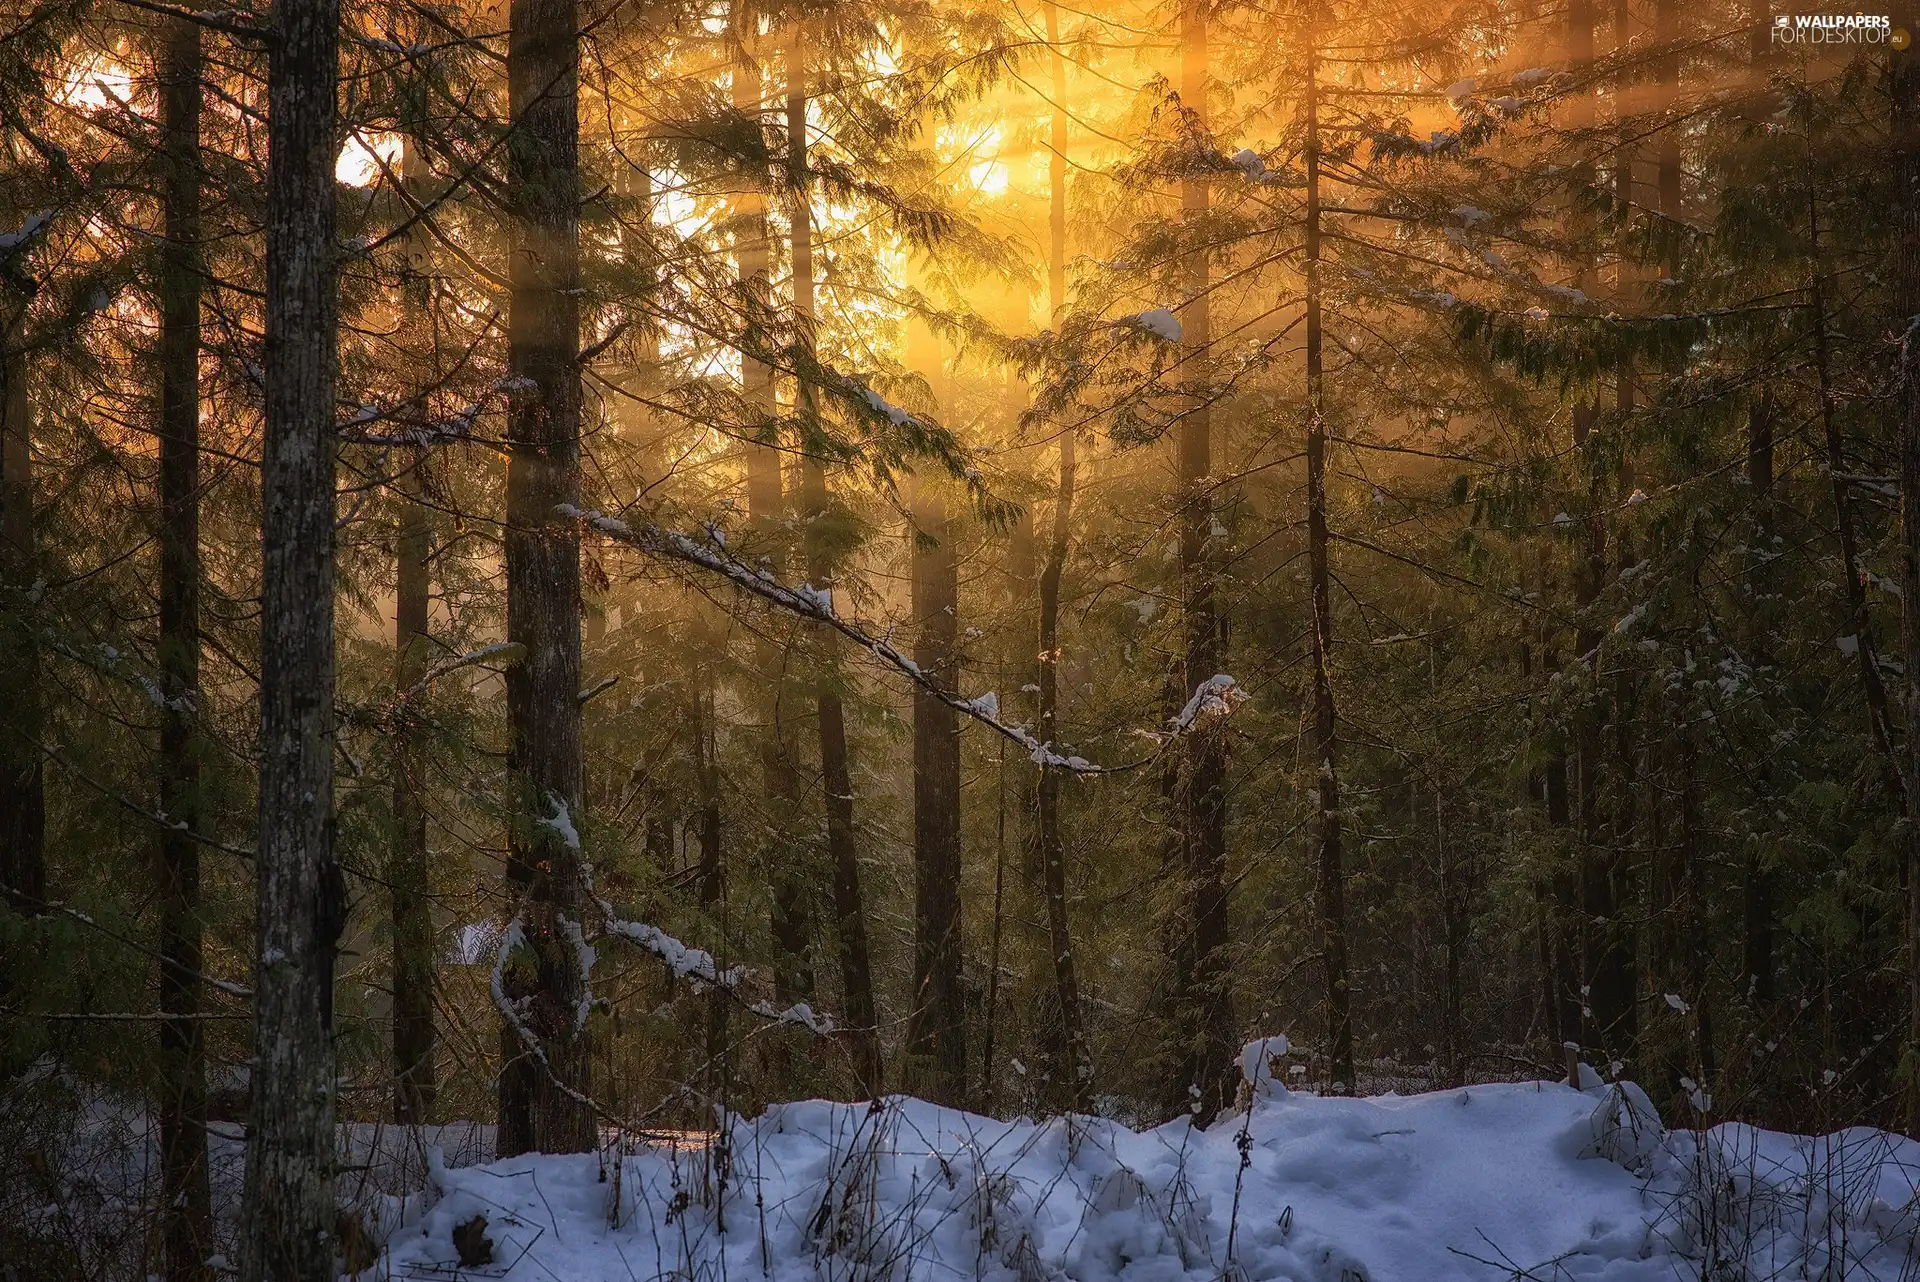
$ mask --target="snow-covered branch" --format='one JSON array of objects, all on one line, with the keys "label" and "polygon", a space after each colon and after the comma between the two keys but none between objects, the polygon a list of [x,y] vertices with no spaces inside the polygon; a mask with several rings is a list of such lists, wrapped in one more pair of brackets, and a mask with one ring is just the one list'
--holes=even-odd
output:
[{"label": "snow-covered branch", "polygon": [[1099,767],[1078,755],[1062,755],[1021,727],[1009,724],[998,717],[997,699],[964,697],[933,680],[914,661],[891,644],[836,615],[830,595],[807,584],[786,585],[770,572],[740,562],[716,541],[704,543],[682,533],[651,525],[636,526],[594,511],[561,504],[558,514],[581,522],[603,536],[647,552],[698,566],[725,577],[742,589],[778,607],[836,630],[952,709],[976,721],[1022,747],[1035,762],[1080,774],[1100,774],[1130,767]]},{"label": "snow-covered branch", "polygon": [[[565,503],[556,509],[558,515],[580,522],[605,537],[651,554],[698,566],[728,579],[741,589],[787,611],[834,629],[949,707],[1020,746],[1034,763],[1082,775],[1110,774],[1135,769],[1153,758],[1144,758],[1104,767],[1039,740],[1026,729],[1002,720],[995,693],[969,698],[942,686],[892,644],[841,618],[834,612],[831,594],[806,584],[786,585],[769,571],[742,562],[726,549],[716,529],[705,543],[683,533],[648,524],[638,525]],[[1225,720],[1248,696],[1232,677],[1221,673],[1203,682],[1167,732],[1139,732],[1162,747]]]},{"label": "snow-covered branch", "polygon": [[0,255],[9,255],[28,243],[52,221],[56,211],[51,208],[30,214],[18,229],[0,235]]},{"label": "snow-covered branch", "polygon": [[[819,1035],[829,1035],[837,1030],[834,1021],[802,1002],[781,1010],[770,1002],[747,999],[741,991],[749,973],[738,964],[722,969],[710,952],[688,945],[655,925],[625,920],[608,899],[600,895],[593,885],[591,864],[582,864],[582,876],[589,896],[599,909],[604,933],[621,937],[659,958],[674,977],[719,990],[737,1001],[751,1013],[770,1022],[797,1024]],[[588,974],[595,954],[582,935],[574,941],[582,966],[583,992],[588,991]],[[560,805],[556,818],[564,817],[568,831],[572,830],[571,820]],[[578,927],[569,922],[570,933],[579,936]]]},{"label": "snow-covered branch", "polygon": [[1231,675],[1217,674],[1198,685],[1190,699],[1172,722],[1174,734],[1189,732],[1196,726],[1228,717],[1248,696]]},{"label": "snow-covered branch", "polygon": [[462,668],[483,664],[491,660],[499,660],[504,667],[517,662],[525,656],[526,646],[517,642],[499,642],[482,646],[474,650],[442,661],[430,667],[410,686],[402,697],[406,700],[416,697],[436,680]]},{"label": "snow-covered branch", "polygon": [[596,901],[601,909],[604,929],[609,933],[628,940],[661,960],[674,977],[728,990],[736,990],[746,976],[744,970],[738,965],[721,970],[711,954],[705,950],[690,946],[652,924],[621,919],[609,901],[596,895]]}]

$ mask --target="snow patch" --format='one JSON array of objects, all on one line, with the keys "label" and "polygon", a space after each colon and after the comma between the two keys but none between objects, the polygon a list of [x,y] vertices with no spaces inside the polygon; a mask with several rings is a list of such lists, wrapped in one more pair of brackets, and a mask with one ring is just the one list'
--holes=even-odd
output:
[{"label": "snow patch", "polygon": [[861,387],[859,391],[866,404],[875,412],[886,417],[895,426],[902,426],[911,421],[912,417],[908,412],[888,402],[883,396],[869,388]]},{"label": "snow patch", "polygon": [[1185,331],[1180,321],[1168,308],[1155,308],[1124,318],[1123,321],[1169,342],[1181,342]]},{"label": "snow patch", "polygon": [[1198,1130],[1185,1118],[1139,1132],[1097,1116],[1004,1122],[901,1097],[851,1104],[814,1100],[774,1106],[755,1119],[723,1112],[715,1134],[671,1144],[628,1140],[596,1154],[520,1157],[475,1168],[433,1162],[434,1201],[390,1235],[377,1277],[454,1277],[453,1227],[485,1214],[497,1261],[485,1274],[502,1280],[755,1277],[772,1282],[897,1282],[965,1276],[991,1282],[1216,1282],[1221,1278],[1461,1282],[1509,1276],[1643,1282],[1705,1275],[1704,1260],[1743,1260],[1742,1277],[1837,1277],[1882,1282],[1900,1278],[1916,1235],[1911,1203],[1920,1142],[1864,1129],[1811,1139],[1735,1125],[1668,1131],[1641,1090],[1584,1072],[1585,1091],[1549,1082],[1497,1083],[1404,1098],[1321,1098],[1281,1085],[1273,1063],[1285,1040],[1271,1037],[1247,1046],[1248,1106],[1233,1122]]},{"label": "snow patch", "polygon": [[29,241],[51,222],[56,211],[50,208],[31,214],[17,230],[0,235],[0,253],[11,252]]},{"label": "snow patch", "polygon": [[1283,1097],[1289,1093],[1283,1082],[1274,1075],[1275,1061],[1287,1054],[1290,1048],[1289,1039],[1282,1034],[1250,1041],[1243,1049],[1240,1060],[1242,1075],[1254,1096],[1264,1098]]},{"label": "snow patch", "polygon": [[1171,721],[1176,732],[1185,732],[1201,725],[1227,717],[1249,697],[1230,674],[1217,674],[1199,684],[1179,714]]},{"label": "snow patch", "polygon": [[535,820],[538,825],[552,830],[569,849],[578,852],[581,848],[581,839],[572,819],[570,809],[565,800],[554,794],[548,793],[548,800],[553,809],[553,814]]}]

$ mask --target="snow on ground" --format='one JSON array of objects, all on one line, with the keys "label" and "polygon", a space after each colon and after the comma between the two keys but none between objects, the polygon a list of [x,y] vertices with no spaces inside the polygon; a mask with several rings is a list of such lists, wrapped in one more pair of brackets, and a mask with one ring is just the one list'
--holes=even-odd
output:
[{"label": "snow on ground", "polygon": [[[612,1139],[600,1153],[493,1160],[490,1126],[343,1126],[341,1196],[384,1250],[360,1278],[599,1282],[1442,1282],[1454,1279],[1623,1282],[1681,1279],[1893,1282],[1920,1277],[1920,1142],[1863,1127],[1813,1139],[1728,1123],[1707,1131],[1663,1130],[1647,1097],[1631,1084],[1606,1085],[1583,1067],[1584,1091],[1553,1083],[1500,1083],[1415,1095],[1341,1100],[1285,1091],[1267,1055],[1285,1053],[1280,1038],[1248,1048],[1251,1104],[1201,1132],[1184,1120],[1140,1132],[1098,1117],[1002,1122],[898,1096],[873,1104],[798,1102],[730,1121],[717,1135]],[[142,1111],[98,1100],[68,1140],[45,1147],[63,1190],[49,1202],[43,1181],[0,1182],[0,1207],[47,1231],[85,1238],[95,1277],[131,1276],[149,1238],[156,1184],[156,1135]],[[216,1122],[210,1145],[221,1247],[232,1244],[242,1179],[242,1128]]]},{"label": "snow on ground", "polygon": [[[1099,1118],[1002,1122],[897,1096],[876,1104],[793,1103],[729,1122],[725,1146],[624,1146],[581,1156],[529,1156],[458,1169],[434,1162],[428,1198],[388,1204],[401,1219],[375,1272],[381,1277],[826,1282],[976,1279],[986,1282],[1438,1282],[1453,1279],[1897,1278],[1911,1276],[1920,1143],[1865,1129],[1812,1140],[1727,1124],[1705,1133],[1661,1131],[1647,1098],[1631,1085],[1492,1084],[1409,1097],[1338,1099],[1288,1093],[1263,1071],[1252,1108],[1200,1132],[1183,1120],[1141,1133]],[[469,1265],[463,1266],[454,1230],[486,1219],[463,1234]]]}]

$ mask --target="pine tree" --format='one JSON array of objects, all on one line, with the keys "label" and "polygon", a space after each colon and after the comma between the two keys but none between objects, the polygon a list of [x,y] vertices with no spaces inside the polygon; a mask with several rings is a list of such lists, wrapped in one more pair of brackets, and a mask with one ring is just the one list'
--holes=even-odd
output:
[{"label": "pine tree", "polygon": [[200,505],[201,203],[202,162],[199,154],[203,64],[199,28],[189,19],[174,19],[163,28],[158,55],[165,163],[165,256],[161,286],[160,490],[161,522],[158,664],[163,675],[158,796],[161,811],[173,825],[160,833],[159,1010],[177,1017],[161,1025],[161,1169],[167,1218],[166,1259],[169,1282],[204,1278],[214,1249],[209,1172],[207,1166],[205,1047],[201,1025],[203,952],[200,854],[201,800],[200,577]]},{"label": "pine tree", "polygon": [[582,735],[579,535],[561,509],[579,506],[580,488],[581,392],[579,361],[578,15],[573,0],[518,0],[512,5],[508,72],[512,131],[507,146],[514,222],[508,362],[515,385],[511,399],[505,547],[508,640],[526,649],[505,677],[511,722],[510,770],[514,795],[507,880],[521,902],[516,918],[523,946],[507,960],[497,1149],[499,1153],[587,1151],[594,1143],[586,984],[576,941],[588,922],[582,832],[586,827]]},{"label": "pine tree", "polygon": [[267,181],[266,421],[262,476],[263,537],[259,837],[256,871],[255,1030],[240,1273],[249,1282],[273,1279],[315,1282],[334,1277],[335,1072],[332,1033],[336,946],[346,923],[346,887],[334,850],[334,398],[337,333],[334,164],[339,12],[332,0],[275,10],[268,80],[271,159]]}]

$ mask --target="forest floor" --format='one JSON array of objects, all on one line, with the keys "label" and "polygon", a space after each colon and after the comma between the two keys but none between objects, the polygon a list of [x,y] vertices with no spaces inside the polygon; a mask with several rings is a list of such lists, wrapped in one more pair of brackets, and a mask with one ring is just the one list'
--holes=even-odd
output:
[{"label": "forest floor", "polygon": [[1644,1094],[1631,1085],[1493,1084],[1409,1097],[1317,1098],[1263,1080],[1250,1108],[1201,1132],[1183,1121],[1140,1132],[1097,1118],[1002,1122],[899,1097],[874,1105],[795,1102],[731,1124],[726,1143],[616,1146],[599,1155],[525,1157],[458,1169],[435,1159],[426,1194],[383,1203],[376,1218],[390,1225],[377,1276],[697,1282],[971,1278],[987,1282],[1270,1282],[1438,1282],[1442,1279],[1915,1278],[1920,1142],[1863,1128],[1813,1140],[1728,1123],[1704,1132],[1663,1130]]},{"label": "forest floor", "polygon": [[[1654,1281],[1680,1278],[1920,1280],[1920,1142],[1864,1127],[1810,1139],[1728,1122],[1703,1131],[1664,1128],[1639,1087],[1615,1084],[1496,1083],[1416,1095],[1342,1099],[1288,1091],[1249,1056],[1255,1081],[1238,1108],[1201,1131],[1183,1120],[1140,1131],[1094,1116],[1004,1122],[897,1096],[872,1104],[790,1102],[708,1133],[610,1138],[599,1153],[491,1160],[491,1126],[350,1127],[340,1197],[356,1209],[359,1278],[600,1282],[1434,1282],[1452,1279]],[[81,1131],[96,1167],[83,1180],[68,1176],[57,1208],[62,1224],[138,1218],[151,1184],[151,1129],[140,1115],[101,1108]],[[213,1141],[214,1195],[225,1237],[237,1216],[243,1151],[237,1126],[218,1124]],[[103,1233],[98,1276],[118,1275]],[[137,1258],[141,1234],[120,1241]]]}]

